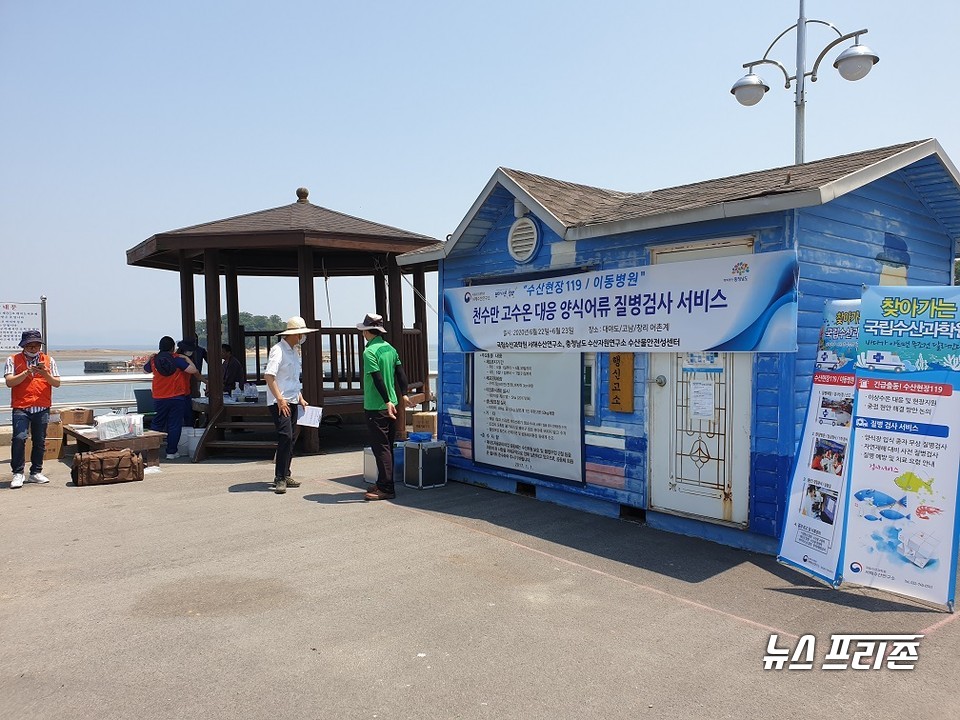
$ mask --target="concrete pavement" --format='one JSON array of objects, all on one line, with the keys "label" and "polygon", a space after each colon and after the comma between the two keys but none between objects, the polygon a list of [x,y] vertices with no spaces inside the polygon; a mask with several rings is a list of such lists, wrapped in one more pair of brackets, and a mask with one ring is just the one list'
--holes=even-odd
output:
[{"label": "concrete pavement", "polygon": [[[266,460],[173,461],[141,483],[81,488],[71,486],[66,462],[47,464],[50,485],[11,490],[5,462],[0,496],[0,718],[248,719],[273,718],[735,718],[746,720],[780,716],[940,719],[960,716],[960,625],[955,616],[871,590],[825,588],[763,556],[460,483],[423,491],[401,488],[394,502],[363,503],[360,442],[346,434],[339,446],[318,456],[294,458],[293,472],[304,484],[280,497],[267,489],[273,466]],[[764,671],[762,661],[771,632],[792,649],[806,632],[817,634],[817,669],[833,633],[925,633],[916,670]]]}]

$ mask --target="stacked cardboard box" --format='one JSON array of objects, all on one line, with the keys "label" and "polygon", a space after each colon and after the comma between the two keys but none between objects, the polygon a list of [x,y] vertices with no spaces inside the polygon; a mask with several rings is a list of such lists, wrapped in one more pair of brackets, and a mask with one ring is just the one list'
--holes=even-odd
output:
[{"label": "stacked cardboard box", "polygon": [[[48,422],[44,456],[44,460],[54,460],[62,458],[64,449],[63,444],[63,434],[61,422]],[[32,440],[28,435],[25,448],[25,456],[28,467],[29,466],[32,447]]]},{"label": "stacked cardboard box", "polygon": [[94,415],[93,409],[89,408],[73,408],[71,409],[63,409],[59,411],[61,422],[66,425],[93,425]]},{"label": "stacked cardboard box", "polygon": [[419,412],[412,415],[412,424],[413,432],[429,432],[433,438],[437,436],[437,412]]}]

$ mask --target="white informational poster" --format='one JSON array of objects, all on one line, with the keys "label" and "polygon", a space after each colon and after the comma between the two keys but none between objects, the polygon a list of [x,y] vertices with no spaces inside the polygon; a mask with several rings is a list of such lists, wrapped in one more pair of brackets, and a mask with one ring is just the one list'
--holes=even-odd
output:
[{"label": "white informational poster", "polygon": [[858,352],[857,345],[861,300],[828,300],[825,305],[810,397],[789,491],[785,523],[777,560],[835,587],[841,582],[838,566],[843,540],[843,517],[855,383],[853,368]]},{"label": "white informational poster", "polygon": [[42,330],[42,320],[41,315],[42,305],[38,303],[22,303],[0,302],[0,350],[4,355],[21,351],[19,344],[23,331],[27,329],[35,329]]},{"label": "white informational poster", "polygon": [[574,482],[583,482],[582,441],[581,437],[582,415],[582,370],[580,354],[476,353],[474,363],[474,458],[477,462]]},{"label": "white informational poster", "polygon": [[691,397],[690,404],[690,417],[694,420],[714,420],[716,403],[715,398],[715,390],[716,384],[712,381],[692,380],[688,382]]},{"label": "white informational poster", "polygon": [[444,289],[441,327],[445,352],[474,352],[478,351],[571,353],[631,351],[650,352],[716,351],[795,352],[797,348],[797,252],[788,250],[647,266],[586,272],[507,283]]},{"label": "white informational poster", "polygon": [[849,488],[847,496],[844,550],[841,563],[843,581],[881,589],[954,608],[957,555],[958,477],[960,466],[960,287],[867,287],[862,298]]}]

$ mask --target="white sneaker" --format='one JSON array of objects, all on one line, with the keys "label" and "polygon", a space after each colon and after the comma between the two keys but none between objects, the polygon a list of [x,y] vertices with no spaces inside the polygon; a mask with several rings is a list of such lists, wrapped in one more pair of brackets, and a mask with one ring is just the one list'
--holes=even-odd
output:
[{"label": "white sneaker", "polygon": [[173,454],[167,453],[165,457],[166,457],[167,460],[175,460],[178,458],[178,454]]},{"label": "white sneaker", "polygon": [[44,484],[50,482],[48,478],[41,473],[34,474],[30,474],[27,482],[39,484]]},{"label": "white sneaker", "polygon": [[12,488],[20,488],[23,486],[25,478],[23,473],[14,473],[10,486]]}]

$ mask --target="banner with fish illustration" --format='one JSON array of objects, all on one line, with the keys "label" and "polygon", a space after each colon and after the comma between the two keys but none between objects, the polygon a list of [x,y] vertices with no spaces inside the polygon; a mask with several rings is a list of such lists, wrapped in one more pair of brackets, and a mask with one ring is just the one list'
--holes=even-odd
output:
[{"label": "banner with fish illustration", "polygon": [[851,465],[845,515],[845,536],[840,564],[841,580],[908,596],[954,609],[957,557],[958,477],[960,466],[960,287],[911,287],[879,286],[866,288],[862,297],[851,447]]},{"label": "banner with fish illustration", "polygon": [[824,316],[815,361],[812,386],[806,416],[794,465],[778,560],[834,587],[839,586],[838,562],[841,554],[843,535],[843,517],[854,390],[854,366],[857,356],[861,300],[827,300],[824,307]]}]

